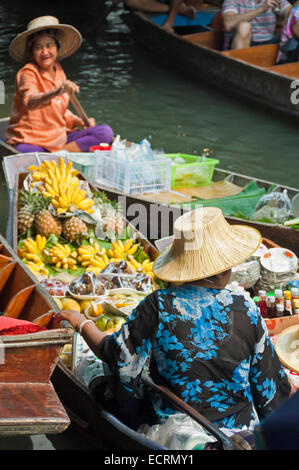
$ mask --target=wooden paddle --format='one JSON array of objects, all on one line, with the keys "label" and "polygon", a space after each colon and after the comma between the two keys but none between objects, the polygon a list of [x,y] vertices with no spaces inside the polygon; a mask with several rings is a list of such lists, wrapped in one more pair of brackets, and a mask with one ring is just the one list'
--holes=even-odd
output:
[{"label": "wooden paddle", "polygon": [[78,99],[73,93],[71,96],[70,94],[70,100],[75,109],[79,116],[83,121],[85,126],[87,127],[91,127],[88,117]]}]

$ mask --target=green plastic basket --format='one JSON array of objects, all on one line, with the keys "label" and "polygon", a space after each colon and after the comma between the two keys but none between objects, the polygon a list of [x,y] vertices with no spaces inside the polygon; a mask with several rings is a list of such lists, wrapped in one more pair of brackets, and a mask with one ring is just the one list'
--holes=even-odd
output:
[{"label": "green plastic basket", "polygon": [[219,162],[219,160],[211,158],[178,153],[174,154],[164,154],[163,157],[169,158],[173,161],[180,157],[180,158],[184,159],[185,163],[173,163],[171,166],[171,188],[173,189],[177,188],[203,186],[211,183],[215,167]]}]

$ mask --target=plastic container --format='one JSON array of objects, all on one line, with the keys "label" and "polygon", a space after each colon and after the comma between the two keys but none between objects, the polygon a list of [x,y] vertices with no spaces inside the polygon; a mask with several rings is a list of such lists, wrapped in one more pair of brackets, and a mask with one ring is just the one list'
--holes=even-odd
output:
[{"label": "plastic container", "polygon": [[95,162],[94,153],[90,152],[91,153],[68,153],[66,158],[70,161],[74,162],[73,163],[73,168],[77,169],[80,173],[84,175],[89,181],[94,182],[94,172]]},{"label": "plastic container", "polygon": [[178,153],[175,154],[165,154],[161,156],[171,159],[172,163],[171,168],[171,188],[173,189],[183,187],[193,187],[211,184],[215,167],[219,162],[219,160],[211,158]]},{"label": "plastic container", "polygon": [[95,183],[99,185],[119,191],[126,194],[147,193],[164,191],[169,192],[171,189],[171,160],[160,157],[156,159],[130,161],[118,159],[109,152],[101,151],[95,151],[94,155],[95,157]]}]

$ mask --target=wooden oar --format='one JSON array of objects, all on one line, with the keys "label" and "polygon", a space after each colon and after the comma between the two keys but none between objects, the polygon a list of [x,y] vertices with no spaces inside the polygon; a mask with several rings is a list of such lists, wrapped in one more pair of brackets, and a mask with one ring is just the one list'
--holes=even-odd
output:
[{"label": "wooden oar", "polygon": [[90,127],[90,123],[88,117],[78,99],[73,93],[71,96],[70,94],[70,100],[75,109],[79,116],[83,121],[85,126],[88,127]]}]

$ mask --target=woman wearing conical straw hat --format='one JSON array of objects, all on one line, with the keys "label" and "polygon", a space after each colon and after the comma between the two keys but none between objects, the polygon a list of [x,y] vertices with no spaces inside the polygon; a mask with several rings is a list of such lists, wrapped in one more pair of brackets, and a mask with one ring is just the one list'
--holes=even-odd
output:
[{"label": "woman wearing conical straw hat", "polygon": [[[229,282],[232,268],[249,258],[261,244],[261,235],[254,228],[228,224],[220,209],[211,207],[188,212],[176,220],[174,226],[174,240],[171,246],[162,252],[155,261],[154,272],[161,280],[180,285],[157,290],[146,297],[136,308],[121,329],[110,336],[98,331],[92,323],[85,323],[86,319],[75,311],[61,311],[56,320],[66,319],[80,332],[93,351],[107,364],[128,393],[137,394],[142,370],[150,354],[150,372],[154,381],[164,385],[220,428],[239,430],[243,429],[252,430],[259,419],[265,417],[290,395],[291,388],[268,335],[266,326],[253,300],[239,292],[234,292],[224,288]],[[158,421],[174,412],[166,403],[156,397],[151,402]]]},{"label": "woman wearing conical straw hat", "polygon": [[70,25],[60,24],[58,19],[52,16],[43,16],[34,19],[28,25],[26,30],[14,38],[9,47],[9,52],[12,58],[25,65],[17,72],[15,84],[15,92],[9,125],[5,136],[6,142],[14,146],[19,153],[36,152],[55,152],[63,149],[70,152],[88,152],[90,147],[102,143],[110,144],[113,138],[113,131],[109,125],[96,125],[93,118],[89,118],[89,126],[78,116],[72,113],[68,108],[71,95],[79,92],[79,86],[67,78],[59,62],[78,50],[82,41],[80,32]]}]

